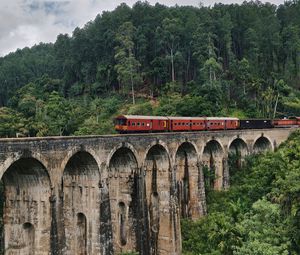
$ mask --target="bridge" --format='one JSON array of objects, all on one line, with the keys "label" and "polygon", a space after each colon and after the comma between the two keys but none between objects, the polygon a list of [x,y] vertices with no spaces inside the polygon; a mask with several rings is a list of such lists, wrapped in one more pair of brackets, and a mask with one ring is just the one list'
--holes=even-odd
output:
[{"label": "bridge", "polygon": [[266,150],[273,150],[288,137],[295,128],[283,128],[281,129],[235,130],[208,132],[168,133],[77,137],[63,137],[0,139],[0,177],[3,187],[3,226],[0,247],[4,247],[6,254],[17,255],[36,254],[40,255],[57,254],[77,255],[90,254],[119,254],[123,252],[136,251],[143,255],[158,255],[181,254],[180,217],[196,219],[206,214],[205,186],[204,169],[208,170],[214,176],[207,182],[217,190],[228,189],[230,181],[228,166],[228,156],[231,152],[238,156],[241,165],[245,155]]}]

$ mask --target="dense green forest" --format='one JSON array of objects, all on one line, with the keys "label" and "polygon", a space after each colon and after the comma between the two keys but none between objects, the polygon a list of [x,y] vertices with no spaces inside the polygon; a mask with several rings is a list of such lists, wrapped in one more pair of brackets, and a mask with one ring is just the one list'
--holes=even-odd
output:
[{"label": "dense green forest", "polygon": [[[113,133],[113,117],[120,113],[156,115],[258,117],[268,118],[300,115],[300,0],[294,0],[278,6],[256,1],[227,5],[219,4],[209,7],[202,6],[196,7],[167,7],[160,4],[153,6],[146,2],[137,2],[132,8],[123,3],[113,11],[100,14],[82,28],[76,28],[71,36],[60,34],[54,44],[40,44],[30,48],[25,48],[0,58],[0,137],[66,135],[104,134]],[[275,152],[247,158],[242,170],[236,167],[234,155],[230,157],[231,189],[225,192],[218,192],[207,189],[208,215],[195,222],[182,220],[183,248],[185,254],[220,255],[289,255],[300,254],[300,133],[296,133]],[[0,213],[3,201],[0,196]]]},{"label": "dense green forest", "polygon": [[240,5],[234,4],[228,5],[216,4],[212,7],[199,6],[167,7],[157,3],[154,7],[146,2],[137,2],[132,8],[123,3],[113,11],[100,14],[82,28],[76,28],[71,36],[64,34],[59,34],[54,44],[40,44],[30,48],[25,48],[0,58],[0,137],[62,135],[104,134],[113,132],[112,117],[119,113],[196,116],[274,117],[300,115],[299,85],[300,81],[300,0],[286,2],[278,6],[269,3],[253,2],[245,2]]},{"label": "dense green forest", "polygon": [[184,254],[189,255],[257,255],[293,255],[300,254],[300,204],[299,200],[300,188],[300,132],[296,132],[275,152],[271,152],[264,155],[254,156],[247,159],[245,166],[241,169],[236,168],[235,160],[233,155],[230,169],[232,178],[230,190],[221,192],[208,190],[208,215],[195,222],[184,220],[182,225]]}]

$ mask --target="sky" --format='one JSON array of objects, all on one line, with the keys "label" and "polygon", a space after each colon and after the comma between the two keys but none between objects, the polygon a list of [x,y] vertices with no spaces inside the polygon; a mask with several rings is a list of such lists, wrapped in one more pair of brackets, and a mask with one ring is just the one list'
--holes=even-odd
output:
[{"label": "sky", "polygon": [[[89,21],[94,19],[96,15],[105,11],[110,11],[114,9],[123,2],[131,6],[137,1],[133,0],[47,0],[0,0],[0,57],[14,51],[19,48],[30,47],[41,42],[55,42],[57,35],[66,33],[71,34],[76,27],[81,27]],[[147,0],[151,4],[158,2],[165,5],[172,6],[176,4],[181,5],[188,5],[199,6],[200,1],[205,5],[212,5],[216,2],[221,2],[225,4],[232,3],[242,3],[244,0],[155,0]],[[275,4],[280,4],[284,0],[268,0]]]}]

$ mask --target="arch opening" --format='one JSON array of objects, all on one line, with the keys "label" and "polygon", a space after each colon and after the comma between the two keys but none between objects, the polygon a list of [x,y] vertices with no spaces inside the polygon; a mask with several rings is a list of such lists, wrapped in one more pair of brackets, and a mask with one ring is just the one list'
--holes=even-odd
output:
[{"label": "arch opening", "polygon": [[[51,249],[50,246],[51,212],[49,200],[51,193],[50,179],[46,168],[37,160],[33,158],[22,158],[11,164],[2,177],[3,191],[2,197],[3,207],[3,222],[5,222],[3,229],[2,247],[10,254],[49,254]],[[43,246],[37,245],[43,241]]]},{"label": "arch opening", "polygon": [[260,153],[270,150],[272,150],[272,146],[270,140],[268,138],[261,136],[263,137],[258,138],[255,142],[253,146],[253,153]]},{"label": "arch opening", "polygon": [[236,138],[236,139],[232,141],[229,147],[228,163],[229,167],[230,175],[231,177],[236,171],[241,169],[245,158],[248,154],[249,153],[247,144],[241,139],[240,138]]},{"label": "arch opening", "polygon": [[126,174],[134,173],[136,171],[137,167],[137,162],[136,158],[134,154],[129,148],[123,147],[119,149],[113,154],[113,155],[110,161],[109,166],[111,172],[115,172],[121,174],[123,173]]},{"label": "arch opening", "polygon": [[126,245],[127,241],[126,224],[126,208],[124,203],[122,202],[120,202],[119,205],[119,232],[120,242],[122,246]]},{"label": "arch opening", "polygon": [[170,229],[159,227],[163,224],[169,224],[171,227],[171,220],[170,214],[165,212],[170,212],[170,205],[169,203],[170,199],[171,179],[169,170],[170,166],[169,156],[165,148],[161,144],[157,144],[150,148],[146,156],[145,165],[145,172],[146,194],[148,206],[149,214],[149,221],[151,254],[159,254],[161,249],[168,246],[169,239],[168,241],[166,237],[172,237],[172,230]]},{"label": "arch opening", "polygon": [[81,255],[86,255],[87,253],[87,220],[86,216],[82,213],[78,213],[77,215],[76,232],[76,254]]},{"label": "arch opening", "polygon": [[[75,254],[100,253],[100,246],[98,238],[100,234],[100,221],[99,217],[100,213],[100,187],[99,189],[100,175],[98,165],[93,156],[89,152],[81,151],[75,154],[70,158],[65,167],[62,179],[63,203],[63,210],[66,245],[69,252]],[[89,237],[87,240],[86,233],[89,233]]]},{"label": "arch opening", "polygon": [[198,168],[197,164],[198,162],[196,149],[194,147],[191,143],[186,142],[181,144],[178,149],[176,153],[175,159],[176,165],[176,184],[179,207],[181,214],[181,218],[191,218],[192,216],[196,216],[194,210],[196,205],[198,192],[197,193],[198,187],[194,184],[198,182]]},{"label": "arch opening", "polygon": [[23,252],[25,253],[23,254],[33,254],[35,247],[34,243],[35,241],[35,231],[34,227],[31,223],[27,222],[23,224],[24,236],[24,241],[27,245],[27,246]]},{"label": "arch opening", "polygon": [[121,250],[138,250],[139,248],[137,243],[138,233],[138,227],[137,225],[139,220],[138,209],[139,191],[136,177],[138,174],[138,165],[137,160],[133,152],[128,147],[122,147],[115,151],[110,160],[109,165],[109,192],[110,206],[113,214],[112,219],[113,232],[117,235],[114,238],[114,247],[118,247],[116,252],[121,252]]},{"label": "arch opening", "polygon": [[212,141],[207,142],[204,148],[202,158],[203,169],[205,181],[205,185],[207,189],[215,188],[216,189],[221,189],[223,186],[223,159],[224,153],[222,147],[219,142],[215,140],[210,140]]}]

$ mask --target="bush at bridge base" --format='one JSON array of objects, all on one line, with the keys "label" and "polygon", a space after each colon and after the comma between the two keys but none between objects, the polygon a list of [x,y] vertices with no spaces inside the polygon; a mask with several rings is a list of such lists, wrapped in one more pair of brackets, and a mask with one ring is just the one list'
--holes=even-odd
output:
[{"label": "bush at bridge base", "polygon": [[[300,132],[296,132],[275,152],[249,157],[241,170],[235,173],[231,181],[231,188],[228,192],[207,191],[208,215],[195,222],[182,219],[183,250],[185,255],[196,254],[249,255],[254,254],[267,255],[300,254],[300,203],[299,199],[300,189]],[[235,166],[230,165],[231,169]]]}]

